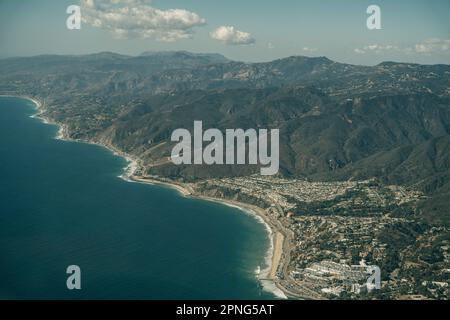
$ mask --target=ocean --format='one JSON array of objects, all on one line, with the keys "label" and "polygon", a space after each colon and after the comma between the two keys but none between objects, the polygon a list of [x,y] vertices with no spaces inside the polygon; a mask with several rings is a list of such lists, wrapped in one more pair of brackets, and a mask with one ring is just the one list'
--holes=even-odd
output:
[{"label": "ocean", "polygon": [[[212,202],[184,197],[171,188],[128,182],[119,177],[128,163],[101,146],[55,139],[59,127],[46,124],[31,115],[36,113],[33,102],[20,98],[0,97],[0,299],[273,299],[274,295],[263,290],[254,271],[259,267],[264,268],[270,241],[264,225],[254,217],[238,209]],[[81,267],[81,290],[68,290],[66,269],[70,264]]]}]

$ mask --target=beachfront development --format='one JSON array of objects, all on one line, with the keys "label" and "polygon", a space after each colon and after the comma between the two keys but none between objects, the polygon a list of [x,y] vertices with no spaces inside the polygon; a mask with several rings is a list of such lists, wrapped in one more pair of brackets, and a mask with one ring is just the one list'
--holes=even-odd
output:
[{"label": "beachfront development", "polygon": [[[431,294],[437,298],[450,293],[446,281],[421,281],[420,285],[426,295],[415,294],[419,279],[427,277],[436,279],[428,269],[429,264],[423,256],[417,256],[418,251],[424,252],[434,239],[441,237],[449,229],[434,227],[414,241],[407,237],[419,231],[423,226],[409,217],[411,209],[417,201],[424,197],[421,192],[394,185],[386,186],[374,180],[337,182],[312,182],[274,177],[251,176],[234,178],[212,179],[196,183],[181,183],[155,176],[133,177],[142,182],[170,184],[185,194],[212,200],[221,199],[226,202],[252,211],[264,219],[272,231],[273,248],[271,265],[267,272],[259,277],[264,282],[271,281],[289,297],[307,299],[365,298],[369,297],[415,299],[423,299]],[[373,265],[381,269],[381,290],[374,290],[366,284],[369,275],[366,268]],[[449,261],[448,246],[442,246],[437,250],[446,257],[441,270],[436,271],[444,277],[449,271],[445,266]]]}]

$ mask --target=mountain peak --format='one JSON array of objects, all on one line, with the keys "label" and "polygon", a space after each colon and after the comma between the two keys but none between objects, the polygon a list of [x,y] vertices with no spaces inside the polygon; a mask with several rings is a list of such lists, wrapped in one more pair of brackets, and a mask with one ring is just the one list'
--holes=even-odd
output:
[{"label": "mountain peak", "polygon": [[335,62],[331,60],[324,56],[315,57],[311,57],[299,55],[294,55],[296,56],[291,56],[284,58],[276,60],[276,61],[283,62],[281,61],[288,62],[296,62],[309,63],[313,63],[318,64],[316,63],[325,64],[330,64]]},{"label": "mountain peak", "polygon": [[142,57],[153,57],[176,58],[186,58],[190,59],[197,58],[209,59],[214,63],[226,62],[231,61],[222,55],[217,53],[195,53],[187,51],[146,51],[139,55]]}]

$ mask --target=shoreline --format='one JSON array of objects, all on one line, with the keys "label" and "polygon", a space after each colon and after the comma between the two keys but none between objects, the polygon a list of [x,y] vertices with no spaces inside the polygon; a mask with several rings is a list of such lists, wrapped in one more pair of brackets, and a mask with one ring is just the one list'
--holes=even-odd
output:
[{"label": "shoreline", "polygon": [[118,177],[128,182],[163,186],[168,187],[177,191],[184,197],[219,203],[219,204],[235,208],[255,218],[257,222],[264,225],[269,239],[270,245],[265,256],[265,267],[257,276],[257,280],[262,284],[263,290],[271,293],[276,297],[282,299],[287,299],[288,295],[286,291],[276,283],[276,275],[280,264],[283,263],[284,241],[286,237],[280,229],[271,220],[267,215],[264,209],[253,205],[237,201],[221,198],[214,198],[195,193],[195,191],[186,184],[173,181],[163,181],[155,179],[149,177],[135,176],[135,172],[141,167],[139,159],[133,157],[119,150],[115,147],[110,145],[95,141],[68,138],[68,130],[65,124],[59,123],[47,117],[43,116],[45,103],[34,97],[22,95],[0,95],[2,97],[21,98],[33,102],[38,113],[31,115],[32,118],[37,118],[45,124],[54,125],[58,127],[58,133],[53,139],[90,144],[105,148],[117,156],[124,158],[127,162],[127,166],[123,168],[123,173]]},{"label": "shoreline", "polygon": [[152,185],[161,185],[175,190],[179,192],[181,196],[196,199],[213,202],[240,210],[245,214],[248,214],[255,218],[257,222],[264,225],[269,239],[270,245],[266,253],[265,258],[266,267],[257,275],[258,282],[260,281],[264,290],[273,294],[277,297],[283,299],[288,299],[287,295],[280,287],[276,285],[275,278],[280,264],[282,263],[283,248],[285,236],[269,219],[264,209],[253,205],[223,198],[215,198],[195,193],[188,185],[172,181],[163,181],[148,177],[144,177],[132,175],[128,178],[134,182]]},{"label": "shoreline", "polygon": [[30,117],[41,120],[45,124],[54,125],[58,127],[58,131],[54,139],[58,140],[81,143],[89,144],[94,145],[105,148],[112,152],[116,156],[124,158],[128,164],[124,169],[123,173],[119,177],[127,181],[132,181],[128,178],[140,167],[139,160],[127,154],[110,145],[95,141],[78,139],[73,139],[68,136],[68,130],[66,125],[55,121],[43,115],[45,111],[44,107],[45,103],[42,102],[36,98],[29,96],[0,95],[0,97],[5,97],[20,98],[32,101],[35,105],[35,108],[38,112]]}]

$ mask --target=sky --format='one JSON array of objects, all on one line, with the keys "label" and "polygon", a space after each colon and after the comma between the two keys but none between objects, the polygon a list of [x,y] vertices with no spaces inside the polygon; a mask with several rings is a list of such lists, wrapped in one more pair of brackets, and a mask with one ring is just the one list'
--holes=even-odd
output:
[{"label": "sky", "polygon": [[[137,55],[146,51],[181,50],[205,53],[220,53],[231,59],[252,62],[268,61],[294,55],[315,56],[325,56],[336,61],[355,64],[373,65],[385,61],[415,62],[427,64],[450,63],[450,0],[280,0],[276,1],[254,0],[28,0],[0,0],[0,57],[29,56],[44,54],[85,54],[108,51],[131,55]],[[69,5],[81,6],[81,29],[69,30],[65,24],[69,16],[66,11]],[[366,23],[370,15],[366,12],[369,5],[377,5],[381,12],[381,29],[369,30]]]}]

